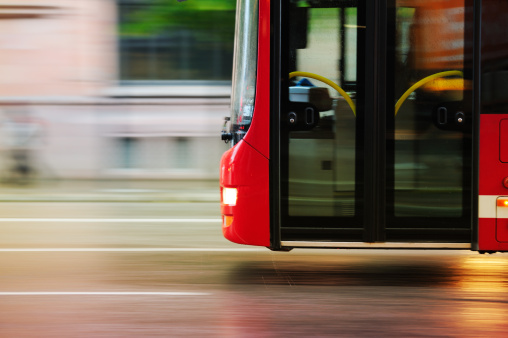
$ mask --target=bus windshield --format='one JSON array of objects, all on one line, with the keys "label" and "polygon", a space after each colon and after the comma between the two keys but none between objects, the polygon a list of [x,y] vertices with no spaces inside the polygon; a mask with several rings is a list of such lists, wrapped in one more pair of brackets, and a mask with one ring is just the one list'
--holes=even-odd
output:
[{"label": "bus windshield", "polygon": [[232,94],[231,99],[231,131],[233,135],[232,145],[236,143],[243,138],[249,127],[251,122],[254,108],[256,78],[257,58],[258,5],[258,0],[237,0],[237,8],[235,34],[235,43],[233,69]]}]

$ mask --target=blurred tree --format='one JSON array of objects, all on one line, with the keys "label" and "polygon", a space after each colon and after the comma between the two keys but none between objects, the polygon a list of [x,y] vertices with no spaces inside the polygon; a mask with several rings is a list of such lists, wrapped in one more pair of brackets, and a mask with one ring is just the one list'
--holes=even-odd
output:
[{"label": "blurred tree", "polygon": [[224,42],[232,42],[234,34],[236,0],[190,0],[182,2],[178,2],[174,0],[153,0],[147,1],[137,10],[132,12],[125,18],[121,24],[120,31],[121,35],[134,36],[146,36],[162,34],[173,29],[187,29],[193,31],[199,38],[214,39],[218,39]]},{"label": "blurred tree", "polygon": [[119,0],[120,76],[122,80],[230,80],[231,76],[235,21],[236,0],[189,0],[180,2],[175,0]]}]

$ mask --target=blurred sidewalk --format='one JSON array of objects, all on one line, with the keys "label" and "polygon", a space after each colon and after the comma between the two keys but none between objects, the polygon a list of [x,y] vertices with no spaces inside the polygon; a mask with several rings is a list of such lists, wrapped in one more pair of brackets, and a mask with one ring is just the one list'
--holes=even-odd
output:
[{"label": "blurred sidewalk", "polygon": [[220,202],[219,182],[214,180],[162,180],[158,181],[146,180],[64,180],[60,181],[38,181],[28,184],[0,183],[0,202],[104,202],[216,202]]}]

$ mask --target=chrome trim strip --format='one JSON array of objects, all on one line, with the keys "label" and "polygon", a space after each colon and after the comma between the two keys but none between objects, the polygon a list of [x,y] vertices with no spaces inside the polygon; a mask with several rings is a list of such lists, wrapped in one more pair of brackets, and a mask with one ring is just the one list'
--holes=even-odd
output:
[{"label": "chrome trim strip", "polygon": [[304,248],[340,248],[351,249],[356,248],[363,249],[367,248],[378,249],[471,249],[471,243],[424,243],[402,242],[378,242],[374,243],[362,242],[323,242],[301,241],[282,241],[281,244],[283,247]]}]

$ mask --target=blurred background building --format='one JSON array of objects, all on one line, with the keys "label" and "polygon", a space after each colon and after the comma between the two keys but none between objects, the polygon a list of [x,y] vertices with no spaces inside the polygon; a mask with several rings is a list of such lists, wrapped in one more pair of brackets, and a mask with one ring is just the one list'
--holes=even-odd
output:
[{"label": "blurred background building", "polygon": [[4,180],[24,168],[42,179],[152,178],[156,179],[179,178],[218,178],[218,160],[227,146],[219,138],[224,116],[228,115],[233,44],[235,0],[191,0],[180,2],[176,0],[0,0],[0,158],[1,176]]}]

